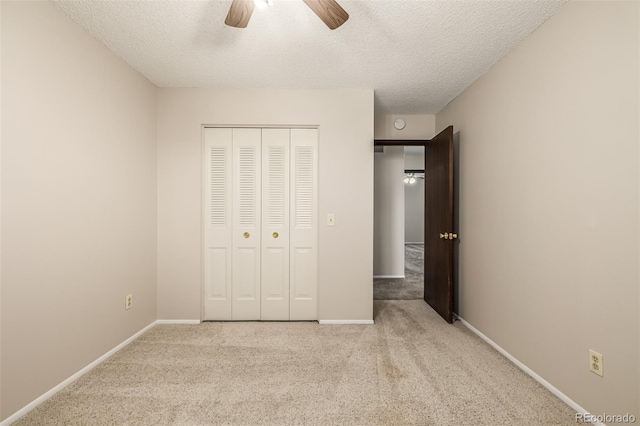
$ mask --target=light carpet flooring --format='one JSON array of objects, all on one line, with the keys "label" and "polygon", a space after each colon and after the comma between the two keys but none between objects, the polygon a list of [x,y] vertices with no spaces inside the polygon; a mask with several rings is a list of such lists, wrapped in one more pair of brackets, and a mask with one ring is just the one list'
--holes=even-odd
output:
[{"label": "light carpet flooring", "polygon": [[158,325],[18,421],[16,425],[392,425],[574,425],[574,411],[459,323],[448,325],[422,301],[374,301],[375,325],[321,325],[311,322],[277,322],[204,323],[200,325]]},{"label": "light carpet flooring", "polygon": [[425,247],[421,244],[405,244],[405,278],[395,278],[391,279],[383,278],[375,278],[373,284],[374,300],[415,300],[424,298],[424,259],[423,255]]}]

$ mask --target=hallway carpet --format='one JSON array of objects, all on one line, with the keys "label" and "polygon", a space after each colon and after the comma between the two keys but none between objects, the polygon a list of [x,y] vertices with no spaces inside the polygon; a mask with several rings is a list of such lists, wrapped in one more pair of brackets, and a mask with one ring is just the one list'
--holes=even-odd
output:
[{"label": "hallway carpet", "polygon": [[313,322],[221,322],[196,325],[158,325],[87,374],[23,417],[16,425],[374,425],[574,425],[574,411],[459,323],[448,325],[422,301],[374,301],[375,325],[319,325]]},{"label": "hallway carpet", "polygon": [[385,278],[374,278],[374,300],[410,300],[423,299],[424,295],[424,274],[423,276],[424,262],[423,258],[424,246],[421,244],[405,244],[405,278],[395,278],[391,279]]}]

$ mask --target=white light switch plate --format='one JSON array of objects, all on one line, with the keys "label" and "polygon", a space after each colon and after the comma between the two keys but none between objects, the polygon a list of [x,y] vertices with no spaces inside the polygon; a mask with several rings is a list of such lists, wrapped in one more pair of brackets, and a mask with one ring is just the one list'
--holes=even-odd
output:
[{"label": "white light switch plate", "polygon": [[327,226],[335,226],[335,215],[333,214],[328,214],[327,217]]}]

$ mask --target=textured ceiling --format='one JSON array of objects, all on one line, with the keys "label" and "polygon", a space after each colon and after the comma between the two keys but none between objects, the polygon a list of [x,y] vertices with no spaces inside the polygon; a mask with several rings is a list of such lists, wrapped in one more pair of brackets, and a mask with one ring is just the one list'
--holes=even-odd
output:
[{"label": "textured ceiling", "polygon": [[294,89],[375,89],[376,113],[413,114],[434,114],[440,110],[562,6],[565,0],[481,1],[462,0],[338,1],[351,17],[342,27],[331,32],[301,0],[274,0],[275,5],[262,10],[256,8],[246,29],[231,28],[223,24],[231,1],[75,1],[54,1],[67,14],[159,87],[289,88]]}]

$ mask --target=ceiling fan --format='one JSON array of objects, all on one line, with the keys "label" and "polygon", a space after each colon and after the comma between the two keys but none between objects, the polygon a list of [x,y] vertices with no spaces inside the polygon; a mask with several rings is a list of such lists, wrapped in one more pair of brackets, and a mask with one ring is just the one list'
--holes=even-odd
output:
[{"label": "ceiling fan", "polygon": [[[322,21],[332,30],[337,28],[347,21],[349,17],[348,13],[334,0],[303,0]],[[269,4],[271,0],[233,0],[225,21],[226,25],[238,28],[246,28],[252,13],[257,3],[265,4]]]}]

